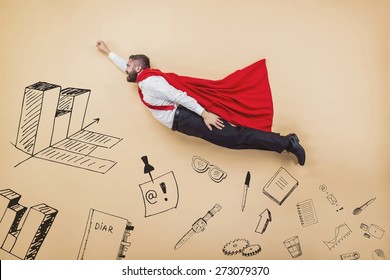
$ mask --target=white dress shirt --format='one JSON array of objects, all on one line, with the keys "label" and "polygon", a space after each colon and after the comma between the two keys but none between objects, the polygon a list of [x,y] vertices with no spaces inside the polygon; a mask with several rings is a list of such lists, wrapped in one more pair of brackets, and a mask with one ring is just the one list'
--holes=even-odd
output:
[{"label": "white dress shirt", "polygon": [[[185,92],[178,90],[172,86],[161,76],[151,76],[138,83],[138,84],[143,94],[144,101],[150,105],[161,106],[173,105],[175,108],[172,110],[156,110],[148,108],[154,117],[169,128],[172,128],[175,112],[178,106],[181,105],[194,112],[200,115],[203,113],[204,109],[195,99],[189,96]],[[112,52],[108,56],[118,68],[125,72],[127,67],[127,61]]]}]

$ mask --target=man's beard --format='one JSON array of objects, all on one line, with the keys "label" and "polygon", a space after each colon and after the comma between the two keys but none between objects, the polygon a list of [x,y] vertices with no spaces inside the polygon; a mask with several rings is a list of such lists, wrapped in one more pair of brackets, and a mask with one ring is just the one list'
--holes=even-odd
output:
[{"label": "man's beard", "polygon": [[138,75],[138,73],[132,70],[132,71],[128,73],[127,80],[128,82],[132,82],[135,83],[137,79]]}]

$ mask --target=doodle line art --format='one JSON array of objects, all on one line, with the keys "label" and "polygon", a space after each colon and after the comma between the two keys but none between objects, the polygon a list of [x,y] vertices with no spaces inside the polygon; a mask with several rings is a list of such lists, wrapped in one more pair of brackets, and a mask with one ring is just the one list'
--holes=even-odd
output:
[{"label": "doodle line art", "polygon": [[[52,84],[45,82],[38,82],[25,88],[15,147],[31,156],[27,159],[33,158],[37,158],[69,166],[104,174],[112,168],[116,163],[115,161],[91,156],[91,153],[98,148],[103,148],[110,149],[123,139],[108,135],[87,130],[87,128],[94,124],[100,122],[98,118],[89,124],[84,126],[85,117],[91,91],[87,89],[73,88],[68,88],[62,89],[61,86]],[[16,164],[16,167],[26,160]]]},{"label": "doodle line art", "polygon": [[126,257],[125,252],[127,251],[131,244],[128,240],[130,232],[134,230],[134,227],[131,222],[124,218],[113,215],[94,209],[90,209],[88,219],[86,225],[84,234],[77,259],[82,260],[121,260]]},{"label": "doodle line art", "polygon": [[145,217],[152,216],[158,214],[177,208],[178,203],[179,199],[179,194],[178,185],[173,171],[171,171],[166,173],[147,182],[143,183],[139,185],[142,194],[145,210]]},{"label": "doodle line art", "polygon": [[198,156],[193,156],[192,162],[192,166],[195,171],[199,173],[203,173],[207,171],[208,169],[208,174],[210,179],[215,182],[219,183],[224,179],[227,177],[227,173],[218,167],[214,165],[212,165],[206,160]]},{"label": "doodle line art", "polygon": [[338,245],[347,237],[352,233],[351,229],[348,227],[346,223],[344,223],[335,228],[335,231],[334,238],[328,241],[323,241],[326,246],[331,250],[335,248]]},{"label": "doodle line art", "polygon": [[383,251],[384,250],[379,249],[375,249],[372,254],[372,258],[375,260],[383,260],[385,259],[385,255]]},{"label": "doodle line art", "polygon": [[340,256],[341,260],[356,260],[360,258],[360,254],[357,252],[350,252],[352,253],[341,254]]},{"label": "doodle line art", "polygon": [[298,236],[295,236],[288,239],[283,242],[285,246],[288,250],[292,258],[296,258],[302,255],[302,251],[299,240]]},{"label": "doodle line art", "polygon": [[246,239],[240,238],[229,242],[225,244],[222,250],[225,255],[230,256],[234,255],[241,254],[246,257],[251,257],[261,252],[261,246],[258,244],[253,244],[251,245],[249,241]]},{"label": "doodle line art", "polygon": [[258,222],[257,226],[255,230],[255,232],[262,234],[265,232],[268,226],[269,222],[273,221],[272,220],[271,213],[269,209],[267,207],[260,215],[259,214],[260,218]]},{"label": "doodle line art", "polygon": [[186,242],[196,233],[199,233],[204,231],[207,225],[208,220],[211,218],[218,212],[223,208],[217,203],[212,209],[208,211],[206,215],[201,218],[200,218],[192,225],[190,230],[177,242],[174,248],[176,250],[178,249]]},{"label": "doodle line art", "polygon": [[363,223],[360,226],[360,228],[367,232],[363,235],[368,238],[369,238],[372,236],[377,239],[381,239],[383,236],[385,232],[382,228],[374,224],[372,224],[369,226]]},{"label": "doodle line art", "polygon": [[0,247],[1,249],[19,259],[31,260],[35,259],[46,237],[49,232],[58,212],[59,211],[43,203],[33,206],[27,211],[28,208],[20,204],[21,195],[10,189],[2,189],[0,192],[0,214],[1,218],[0,223]]},{"label": "doodle line art", "polygon": [[249,171],[248,171],[246,175],[244,186],[242,199],[241,206],[241,210],[244,211],[246,204],[247,194],[250,184],[251,175]]},{"label": "doodle line art", "polygon": [[267,183],[263,189],[263,193],[268,197],[275,202],[280,205],[288,198],[298,185],[299,183],[288,171],[281,166],[279,169]]},{"label": "doodle line art", "polygon": [[339,208],[338,202],[334,194],[328,192],[328,187],[324,184],[323,184],[319,186],[319,190],[325,194],[327,199],[330,204],[335,206],[336,207],[338,208],[336,210],[337,212],[342,210],[345,208],[341,207]]},{"label": "doodle line art", "polygon": [[375,200],[377,198],[372,198],[361,206],[354,209],[353,214],[356,215],[360,214],[364,208],[365,208]]},{"label": "doodle line art", "polygon": [[302,226],[304,227],[312,225],[318,223],[318,221],[314,206],[312,199],[309,199],[304,201],[297,203],[297,208],[300,221]]}]

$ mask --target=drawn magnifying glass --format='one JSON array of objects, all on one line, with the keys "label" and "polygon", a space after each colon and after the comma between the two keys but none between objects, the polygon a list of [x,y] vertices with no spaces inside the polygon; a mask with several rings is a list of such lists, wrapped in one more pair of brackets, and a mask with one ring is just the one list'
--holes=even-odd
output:
[{"label": "drawn magnifying glass", "polygon": [[377,198],[372,198],[361,206],[354,209],[353,214],[356,215],[360,214],[363,209],[365,208],[375,200]]}]

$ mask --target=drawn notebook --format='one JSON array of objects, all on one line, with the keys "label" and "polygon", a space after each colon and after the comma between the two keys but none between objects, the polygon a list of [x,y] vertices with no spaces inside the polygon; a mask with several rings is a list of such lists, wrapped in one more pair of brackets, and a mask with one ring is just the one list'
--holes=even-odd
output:
[{"label": "drawn notebook", "polygon": [[297,203],[297,208],[300,221],[303,227],[308,226],[309,226],[319,222],[318,221],[314,207],[312,199],[309,199],[304,201]]},{"label": "drawn notebook", "polygon": [[271,199],[280,205],[282,204],[298,185],[298,181],[289,173],[282,167],[281,167],[270,180],[266,184],[263,189],[263,193]]},{"label": "drawn notebook", "polygon": [[134,228],[131,223],[126,219],[93,209],[90,209],[89,215],[78,257],[79,260],[120,260],[125,257],[125,253],[130,245],[128,238],[131,232]]}]

